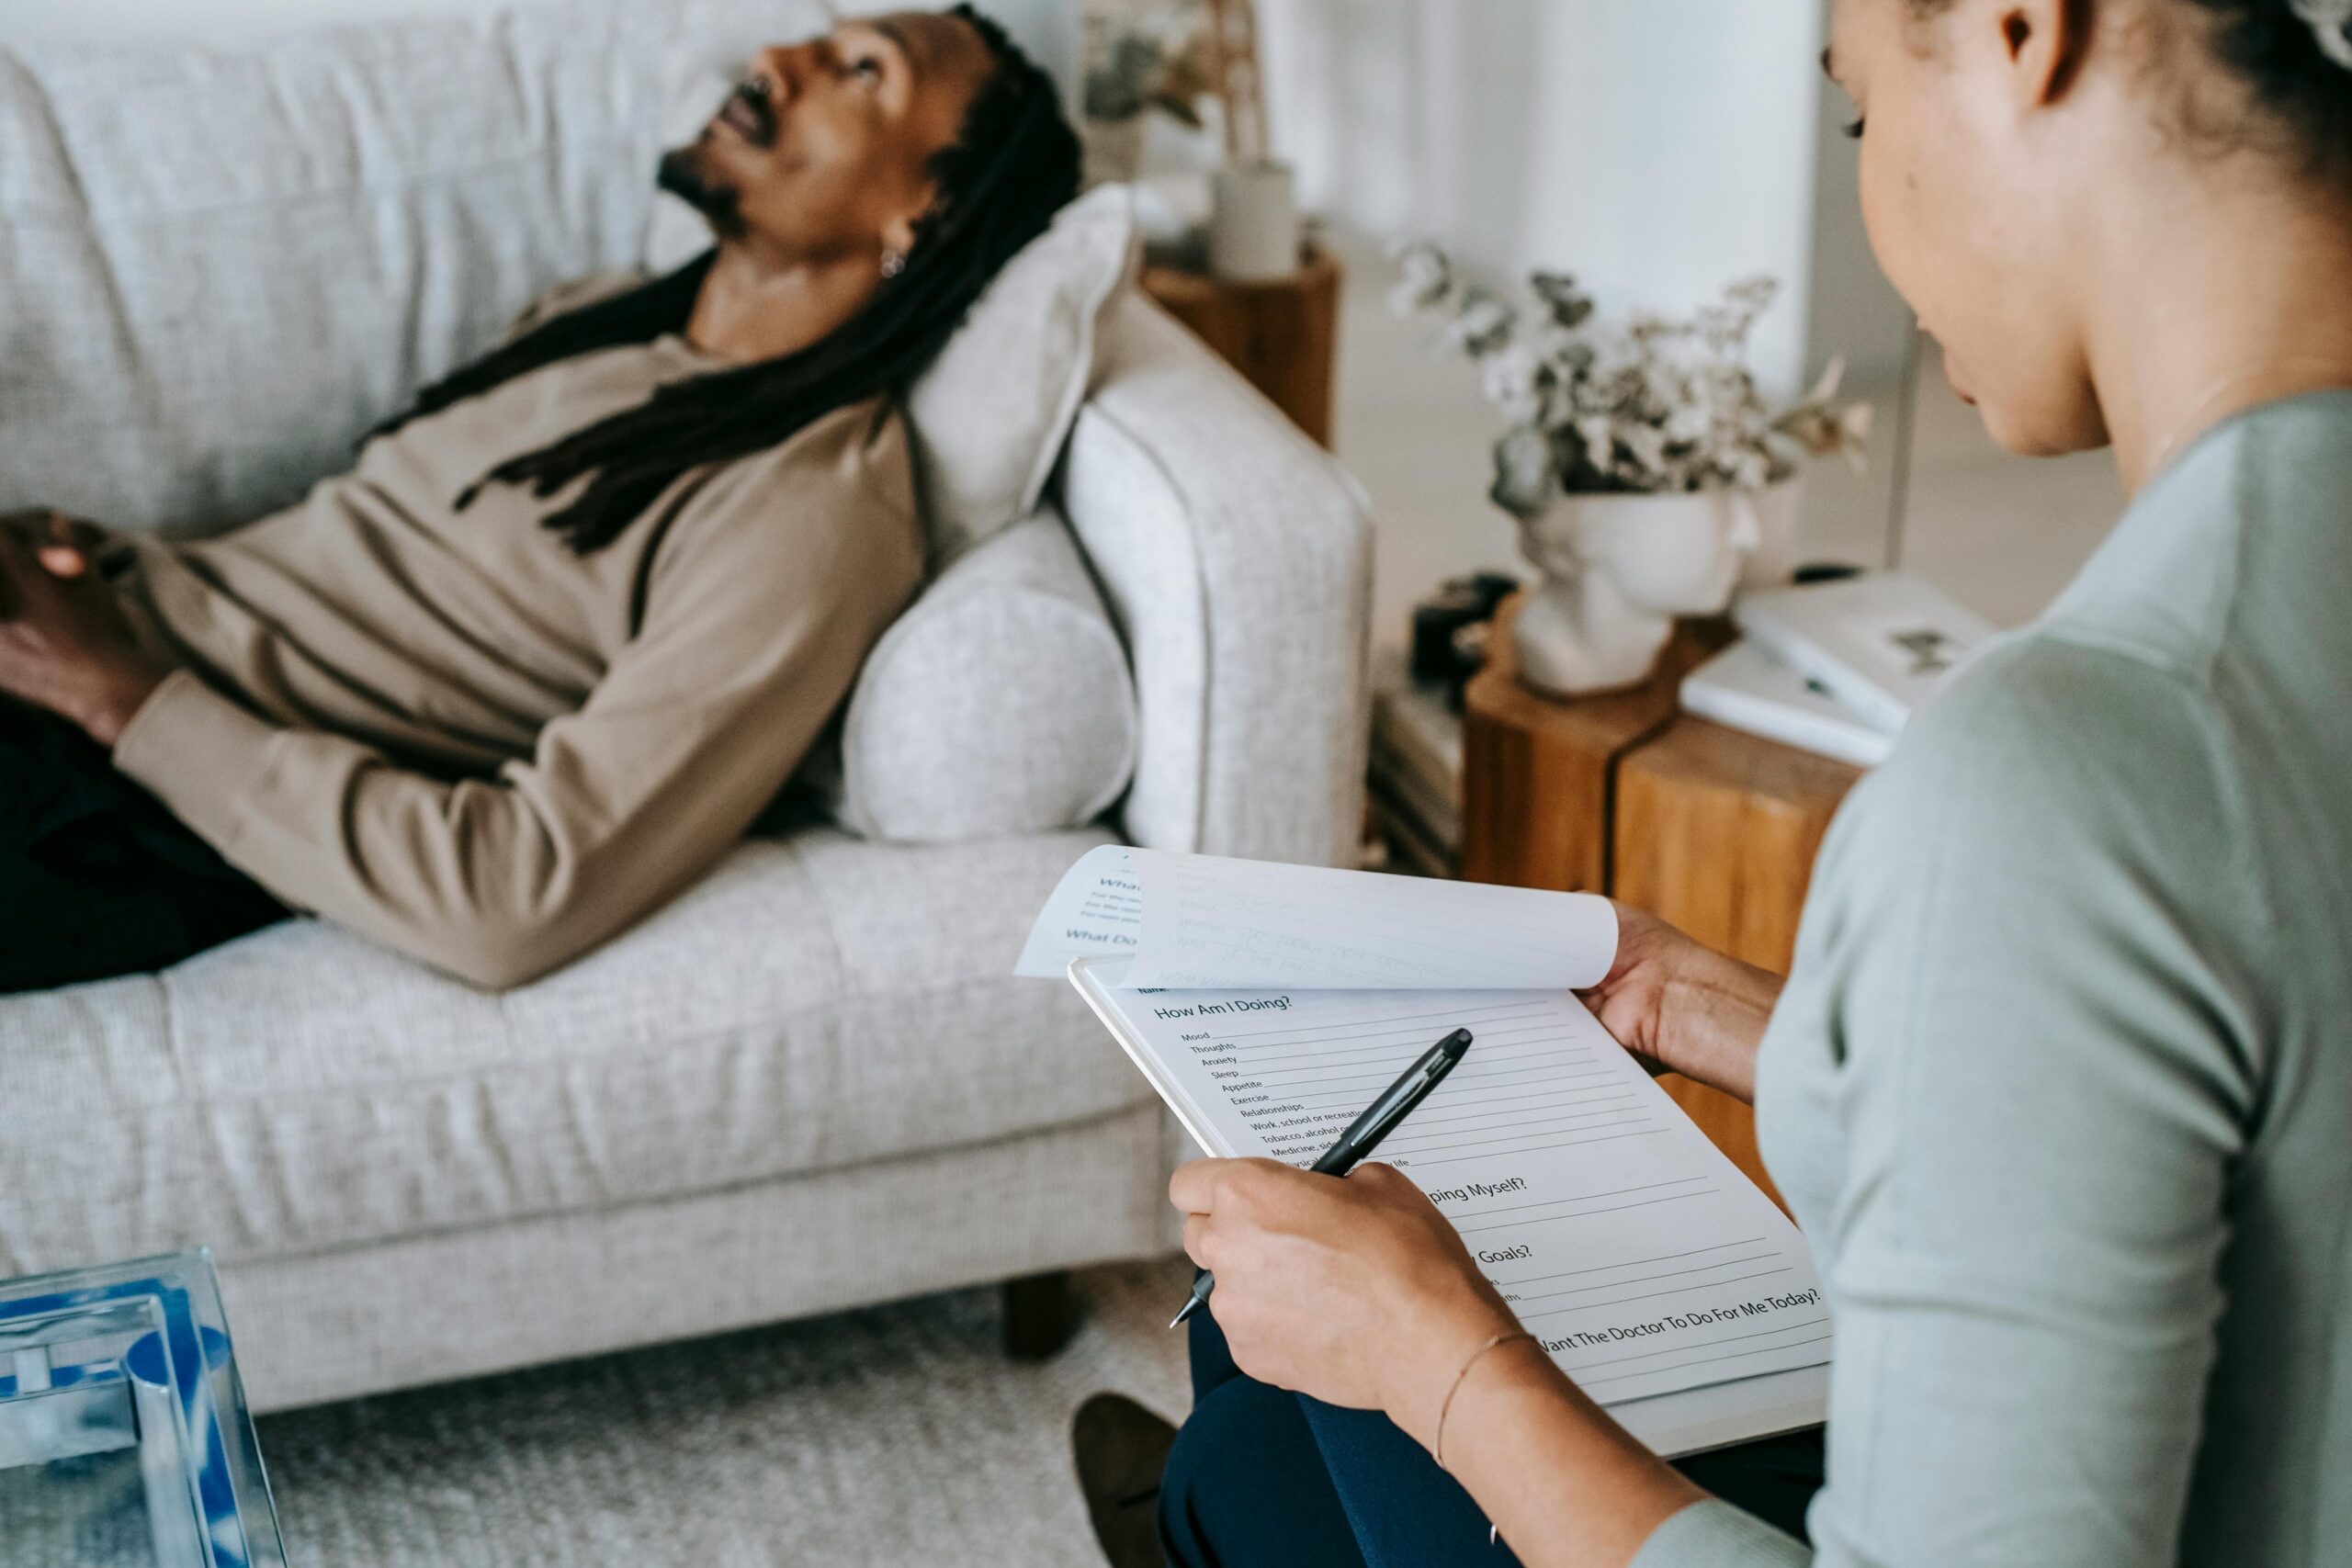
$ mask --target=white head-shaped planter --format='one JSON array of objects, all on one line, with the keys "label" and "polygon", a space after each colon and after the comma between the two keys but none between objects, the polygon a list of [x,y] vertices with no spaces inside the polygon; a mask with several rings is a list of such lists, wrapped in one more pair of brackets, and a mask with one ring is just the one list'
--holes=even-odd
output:
[{"label": "white head-shaped planter", "polygon": [[1539,690],[1564,696],[1580,696],[1636,685],[1648,677],[1679,617],[1713,615],[1724,611],[1750,560],[1768,540],[1789,532],[1772,513],[1795,508],[1795,485],[1780,485],[1759,493],[1726,489],[1679,494],[1567,495],[1522,525],[1522,548],[1544,579],[1523,604],[1514,626],[1521,677]]}]

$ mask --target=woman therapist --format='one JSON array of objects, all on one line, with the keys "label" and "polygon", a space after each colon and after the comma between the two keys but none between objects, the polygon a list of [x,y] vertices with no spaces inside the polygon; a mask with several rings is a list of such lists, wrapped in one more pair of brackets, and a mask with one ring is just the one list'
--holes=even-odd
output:
[{"label": "woman therapist", "polygon": [[1165,1478],[1162,1540],[1177,1563],[1668,1565],[1821,1564],[2298,1568],[2352,1563],[2352,0],[1839,0],[1829,67],[1860,107],[1864,203],[1878,254],[2001,444],[2026,454],[2113,446],[2132,507],[2051,613],[1972,665],[1849,800],[1824,849],[1787,986],[1628,911],[1615,972],[1588,1000],[1627,1049],[1756,1103],[1763,1151],[1821,1266],[1838,1333],[1824,1482],[1790,1442],[1693,1465],[1733,1502],[1646,1454],[1527,1341],[1442,1218],[1400,1175],[1376,1166],[1341,1181],[1260,1162],[1198,1162],[1171,1182],[1193,1258],[1216,1273],[1216,1323],[1196,1345],[1203,1393]]}]

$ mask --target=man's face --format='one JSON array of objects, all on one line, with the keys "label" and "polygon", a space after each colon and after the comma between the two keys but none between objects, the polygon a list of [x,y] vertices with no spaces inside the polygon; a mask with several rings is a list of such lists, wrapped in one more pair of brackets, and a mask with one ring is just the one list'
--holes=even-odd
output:
[{"label": "man's face", "polygon": [[993,68],[993,57],[977,31],[958,17],[915,11],[842,23],[823,38],[761,51],[745,79],[695,142],[663,157],[660,182],[708,215],[722,242],[751,247],[778,265],[830,262],[909,249],[915,224],[933,198],[928,160],[955,142],[974,96]]}]

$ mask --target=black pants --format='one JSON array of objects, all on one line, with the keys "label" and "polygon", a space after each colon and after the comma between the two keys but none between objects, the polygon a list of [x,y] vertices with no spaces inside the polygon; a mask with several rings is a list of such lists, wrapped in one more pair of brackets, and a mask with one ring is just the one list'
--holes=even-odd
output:
[{"label": "black pants", "polygon": [[160,969],[287,916],[285,907],[223,860],[151,795],[113,767],[107,753],[66,720],[0,697],[0,995]]},{"label": "black pants", "polygon": [[[1239,1373],[1209,1312],[1192,1319],[1192,1363],[1196,1404],[1167,1463],[1160,1501],[1162,1547],[1174,1568],[1251,1568],[1314,1564],[1320,1568],[1510,1568],[1518,1561],[1506,1546],[1488,1544],[1488,1522],[1466,1492],[1420,1447],[1379,1413],[1335,1408],[1255,1382]],[[1818,1430],[1692,1457],[1677,1465],[1694,1483],[1803,1539],[1804,1510],[1824,1480],[1823,1447]]]}]

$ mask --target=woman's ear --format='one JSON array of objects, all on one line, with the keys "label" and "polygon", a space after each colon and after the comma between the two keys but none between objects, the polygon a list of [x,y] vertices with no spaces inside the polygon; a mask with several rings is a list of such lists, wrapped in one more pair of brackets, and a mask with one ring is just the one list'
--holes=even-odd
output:
[{"label": "woman's ear", "polygon": [[2048,107],[2062,99],[2081,70],[2096,29],[2097,9],[2113,0],[2004,0],[1988,9],[1998,26],[1997,50],[2010,84],[2012,103],[2022,112]]}]

